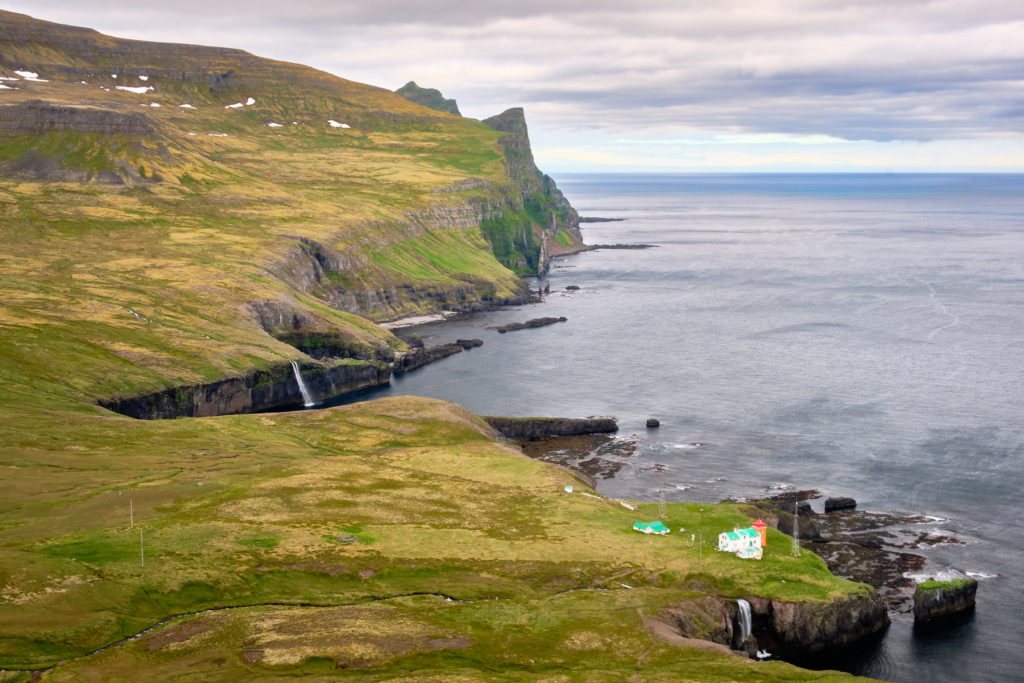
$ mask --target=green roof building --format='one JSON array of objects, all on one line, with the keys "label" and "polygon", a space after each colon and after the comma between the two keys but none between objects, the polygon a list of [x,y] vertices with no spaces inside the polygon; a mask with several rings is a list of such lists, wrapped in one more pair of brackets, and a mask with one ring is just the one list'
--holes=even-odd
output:
[{"label": "green roof building", "polygon": [[669,528],[660,521],[653,522],[637,522],[633,525],[633,529],[648,534],[654,534],[665,535],[669,533]]}]

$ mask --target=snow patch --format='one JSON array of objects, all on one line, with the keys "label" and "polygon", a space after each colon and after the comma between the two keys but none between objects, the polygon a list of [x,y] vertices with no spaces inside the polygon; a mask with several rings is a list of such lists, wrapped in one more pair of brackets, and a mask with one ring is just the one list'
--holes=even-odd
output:
[{"label": "snow patch", "polygon": [[350,128],[349,124],[338,122],[334,120],[328,120],[329,125],[334,128]]},{"label": "snow patch", "polygon": [[294,121],[293,120],[292,125],[299,125],[298,122]]},{"label": "snow patch", "polygon": [[155,107],[157,108],[162,106],[158,103],[157,103],[154,102],[149,104],[150,107]]},{"label": "snow patch", "polygon": [[244,106],[242,102],[238,102],[233,104],[224,106],[227,109],[231,109],[240,108]]},{"label": "snow patch", "polygon": [[251,97],[250,97],[246,99],[245,105],[248,106],[255,104],[255,99]]},{"label": "snow patch", "polygon": [[1,83],[0,84],[0,89],[18,89],[13,87],[5,85]]},{"label": "snow patch", "polygon": [[209,133],[208,136],[215,137],[226,137],[229,135],[225,133]]},{"label": "snow patch", "polygon": [[190,136],[195,136],[198,135],[194,132],[188,132],[187,135]]},{"label": "snow patch", "polygon": [[196,109],[193,105],[185,103],[180,105],[179,104],[179,108],[188,109]]},{"label": "snow patch", "polygon": [[39,82],[44,83],[49,82],[48,80],[39,78],[39,74],[35,72],[14,70],[14,73],[21,77],[24,80],[34,82]]},{"label": "snow patch", "polygon": [[275,122],[271,122],[266,125],[269,127],[283,127],[283,124],[280,124]]},{"label": "snow patch", "polygon": [[151,86],[139,86],[135,87],[131,86],[115,86],[115,88],[119,90],[126,91],[138,94],[143,94],[149,91],[153,91],[155,87]]},{"label": "snow patch", "polygon": [[118,78],[118,75],[116,74],[110,74],[111,78],[116,79]]},{"label": "snow patch", "polygon": [[18,79],[13,77],[1,76],[0,77],[0,81],[16,81],[20,79]]},{"label": "snow patch", "polygon": [[147,82],[149,77],[145,75],[141,75],[140,74],[139,79],[145,82],[146,80]]}]

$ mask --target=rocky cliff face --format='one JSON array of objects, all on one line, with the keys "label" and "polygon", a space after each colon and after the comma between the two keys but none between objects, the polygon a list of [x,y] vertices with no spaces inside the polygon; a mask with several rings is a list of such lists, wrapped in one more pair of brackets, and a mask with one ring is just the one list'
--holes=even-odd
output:
[{"label": "rocky cliff face", "polygon": [[510,177],[518,183],[523,207],[532,220],[531,230],[538,236],[535,243],[529,246],[535,251],[538,264],[537,272],[542,275],[548,271],[553,242],[565,246],[582,245],[578,214],[571,206],[552,179],[537,168],[532,154],[524,112],[523,108],[512,108],[496,116],[486,119],[482,122],[505,135],[499,140],[505,152],[506,171]]},{"label": "rocky cliff face", "polygon": [[755,597],[746,598],[751,605],[753,628],[760,649],[765,649],[784,659],[800,659],[830,648],[849,646],[866,637],[885,629],[890,623],[885,603],[879,593],[873,590],[849,595],[828,603],[794,603]]},{"label": "rocky cliff face", "polygon": [[[300,404],[304,401],[290,363],[279,363],[267,369],[211,383],[179,387],[140,396],[109,399],[99,402],[104,408],[138,419],[170,419],[180,417],[202,417],[255,412]],[[349,362],[332,366],[306,365],[300,367],[303,380],[314,401],[361,389],[389,383],[391,367],[383,363],[363,362]]]},{"label": "rocky cliff face", "polygon": [[566,436],[613,432],[619,430],[615,419],[610,417],[586,418],[516,418],[491,416],[484,418],[496,431],[506,438],[515,439],[531,439],[558,436]]},{"label": "rocky cliff face", "polygon": [[915,586],[913,614],[916,624],[924,624],[949,620],[968,615],[974,612],[978,585],[977,579],[971,578],[945,582],[928,582]]}]

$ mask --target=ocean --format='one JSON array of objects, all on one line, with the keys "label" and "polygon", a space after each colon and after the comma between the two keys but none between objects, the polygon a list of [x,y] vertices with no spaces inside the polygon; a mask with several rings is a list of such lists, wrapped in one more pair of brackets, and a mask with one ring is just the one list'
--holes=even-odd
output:
[{"label": "ocean", "polygon": [[[455,401],[478,414],[518,416],[616,416],[621,436],[639,443],[613,478],[599,480],[598,491],[614,497],[711,501],[803,488],[856,499],[860,509],[934,516],[934,534],[951,534],[965,542],[926,548],[928,577],[974,575],[981,579],[976,615],[959,627],[927,633],[914,630],[911,616],[897,614],[887,636],[873,649],[833,663],[847,671],[895,681],[1020,681],[1019,648],[1024,639],[1016,603],[1024,558],[1020,500],[1024,483],[1024,175],[566,175],[556,180],[582,215],[626,220],[583,224],[585,242],[593,244],[646,243],[652,249],[591,251],[556,259],[547,279],[552,290],[543,303],[415,328],[429,344],[479,337],[484,345],[400,377],[365,398],[410,393]],[[486,327],[544,316],[566,316],[564,324],[500,334]],[[660,419],[660,429],[645,429],[648,417]]]}]

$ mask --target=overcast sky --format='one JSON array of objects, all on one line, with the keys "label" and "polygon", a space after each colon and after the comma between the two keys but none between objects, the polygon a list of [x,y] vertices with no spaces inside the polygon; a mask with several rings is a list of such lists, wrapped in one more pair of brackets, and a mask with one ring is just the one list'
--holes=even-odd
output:
[{"label": "overcast sky", "polygon": [[236,47],[267,57],[302,63],[354,80],[394,89],[411,79],[457,99],[463,115],[481,119],[515,105],[525,107],[538,163],[547,171],[1024,171],[1024,0],[417,0],[251,0],[245,3],[220,0],[134,0],[128,4],[92,0],[3,1],[3,8],[56,22],[86,26],[118,37]]}]

